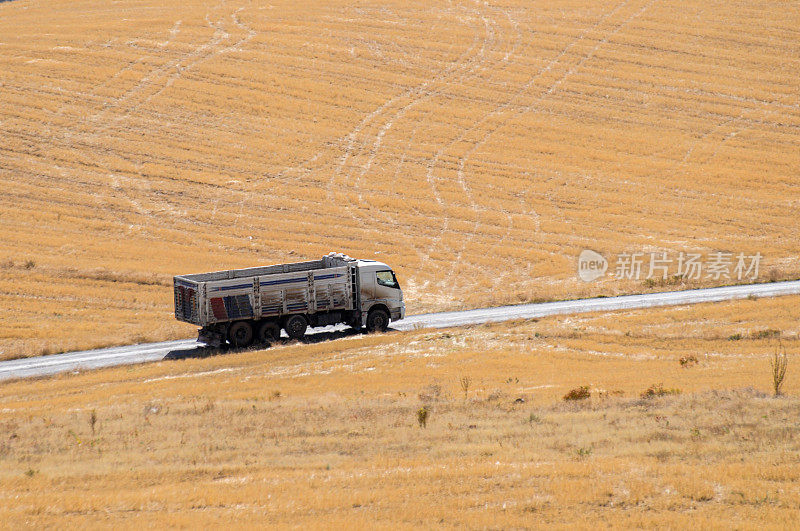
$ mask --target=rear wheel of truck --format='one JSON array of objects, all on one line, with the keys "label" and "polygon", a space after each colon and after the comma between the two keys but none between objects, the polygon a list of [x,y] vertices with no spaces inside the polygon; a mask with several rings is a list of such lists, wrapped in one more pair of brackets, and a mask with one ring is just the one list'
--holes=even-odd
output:
[{"label": "rear wheel of truck", "polygon": [[244,321],[240,321],[233,324],[228,331],[228,340],[233,347],[240,348],[249,346],[253,340],[253,329],[250,323]]},{"label": "rear wheel of truck", "polygon": [[387,330],[390,318],[388,312],[382,309],[374,309],[369,312],[367,319],[367,330],[370,332],[384,332]]},{"label": "rear wheel of truck", "polygon": [[280,326],[275,321],[265,321],[259,326],[258,339],[261,344],[270,345],[275,342],[280,338]]},{"label": "rear wheel of truck", "polygon": [[293,315],[287,318],[284,325],[284,329],[286,330],[288,336],[293,339],[299,339],[304,336],[308,326],[308,323],[304,315]]}]

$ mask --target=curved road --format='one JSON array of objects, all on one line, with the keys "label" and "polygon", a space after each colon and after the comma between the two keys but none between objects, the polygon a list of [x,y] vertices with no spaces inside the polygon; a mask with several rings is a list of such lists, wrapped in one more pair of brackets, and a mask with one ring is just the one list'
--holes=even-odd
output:
[{"label": "curved road", "polygon": [[[573,300],[497,307],[451,312],[412,315],[392,324],[391,328],[395,330],[410,330],[418,328],[442,328],[501,321],[536,318],[560,314],[572,314],[601,311],[608,311],[713,302],[745,298],[752,296],[761,297],[800,294],[800,281],[790,281],[764,284],[744,285],[669,292]],[[149,362],[181,357],[207,355],[209,350],[195,340],[177,340],[165,342],[125,346],[36,357],[0,362],[0,380],[51,375],[61,372]],[[311,330],[309,340],[340,337],[347,334],[345,325]]]}]

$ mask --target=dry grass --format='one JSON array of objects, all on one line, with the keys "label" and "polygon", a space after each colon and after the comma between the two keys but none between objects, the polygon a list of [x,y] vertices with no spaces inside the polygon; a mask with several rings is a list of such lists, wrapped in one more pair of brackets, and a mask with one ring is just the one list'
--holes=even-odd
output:
[{"label": "dry grass", "polygon": [[[349,527],[529,527],[545,524],[587,528],[607,524],[643,527],[793,527],[800,505],[800,442],[798,380],[789,373],[782,398],[772,398],[769,362],[776,339],[727,340],[732,330],[779,329],[791,362],[797,361],[800,296],[687,307],[567,317],[439,331],[420,331],[351,338],[329,343],[283,345],[268,350],[121,368],[0,385],[0,500],[0,518],[6,525],[133,526],[256,524]],[[683,394],[641,399],[638,394],[658,382]],[[560,399],[568,390],[583,385],[590,387],[590,399],[567,403]],[[687,367],[679,359],[693,355],[699,362]],[[464,400],[463,378],[470,377],[469,396]],[[420,408],[427,410],[424,428],[420,426]]]},{"label": "dry grass", "polygon": [[767,2],[747,2],[710,10],[705,1],[551,2],[533,7],[529,2],[384,2],[362,5],[348,1],[255,3],[236,0],[223,2],[53,1],[18,0],[0,5],[0,303],[0,357],[192,335],[192,330],[172,322],[169,279],[173,274],[316,257],[333,249],[368,258],[385,258],[398,269],[411,312],[650,289],[636,282],[611,280],[585,285],[575,278],[575,256],[586,246],[612,256],[621,251],[762,252],[766,258],[762,278],[778,279],[798,275],[797,216],[800,111],[797,102],[800,10]]}]

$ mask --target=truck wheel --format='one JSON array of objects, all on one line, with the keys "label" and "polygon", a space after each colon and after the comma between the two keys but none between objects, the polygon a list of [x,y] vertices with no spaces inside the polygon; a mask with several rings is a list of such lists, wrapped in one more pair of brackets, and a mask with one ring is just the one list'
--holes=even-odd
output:
[{"label": "truck wheel", "polygon": [[245,321],[240,321],[233,324],[228,331],[228,340],[233,347],[242,348],[249,346],[252,342],[253,338],[253,330],[251,324]]},{"label": "truck wheel", "polygon": [[265,321],[260,325],[258,335],[259,342],[266,345],[269,345],[277,341],[280,337],[280,326],[275,321]]},{"label": "truck wheel", "polygon": [[302,315],[297,314],[289,317],[284,324],[284,328],[286,331],[288,336],[293,339],[299,339],[304,336],[308,325],[306,318]]},{"label": "truck wheel", "polygon": [[382,309],[374,309],[368,314],[367,321],[367,330],[370,332],[384,332],[387,330],[390,318],[388,313]]}]

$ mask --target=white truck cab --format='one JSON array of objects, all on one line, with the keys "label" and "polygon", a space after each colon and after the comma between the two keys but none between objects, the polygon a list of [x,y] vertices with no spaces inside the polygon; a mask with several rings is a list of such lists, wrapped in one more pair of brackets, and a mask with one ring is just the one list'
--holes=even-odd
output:
[{"label": "white truck cab", "polygon": [[405,315],[405,306],[402,291],[393,270],[387,264],[372,260],[358,259],[357,264],[360,279],[361,305],[364,326],[368,325],[366,320],[372,308],[383,305],[388,310],[392,321],[403,319]]}]

